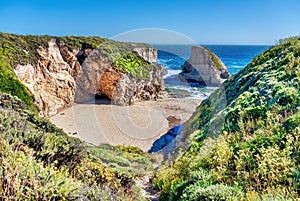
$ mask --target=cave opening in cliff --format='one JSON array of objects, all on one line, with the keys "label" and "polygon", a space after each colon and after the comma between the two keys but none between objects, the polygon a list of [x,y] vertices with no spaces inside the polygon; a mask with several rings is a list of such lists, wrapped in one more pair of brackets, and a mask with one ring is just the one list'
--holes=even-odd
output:
[{"label": "cave opening in cliff", "polygon": [[112,104],[112,102],[107,96],[103,94],[101,95],[95,94],[95,104]]}]

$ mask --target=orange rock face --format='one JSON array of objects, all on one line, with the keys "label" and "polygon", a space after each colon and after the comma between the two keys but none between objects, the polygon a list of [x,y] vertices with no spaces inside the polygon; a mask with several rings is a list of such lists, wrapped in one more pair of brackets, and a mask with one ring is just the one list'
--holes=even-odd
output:
[{"label": "orange rock face", "polygon": [[113,68],[109,69],[105,72],[102,75],[100,79],[98,88],[101,89],[101,94],[105,95],[106,96],[110,99],[113,99],[116,89],[116,87],[120,80],[120,74],[113,69],[111,69]]}]

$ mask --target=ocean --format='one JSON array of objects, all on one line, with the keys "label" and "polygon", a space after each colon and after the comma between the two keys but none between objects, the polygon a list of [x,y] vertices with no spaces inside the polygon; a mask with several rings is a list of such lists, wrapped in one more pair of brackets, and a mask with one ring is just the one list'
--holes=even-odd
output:
[{"label": "ocean", "polygon": [[[181,67],[185,61],[191,56],[191,45],[153,45],[158,51],[158,63],[163,64],[169,72],[164,76],[166,88],[173,97],[178,97],[198,99],[204,99],[208,97],[216,88],[212,87],[207,87],[194,83],[190,83],[182,81],[179,79],[178,75],[181,71]],[[230,75],[234,74],[245,67],[254,58],[263,52],[270,48],[270,46],[246,45],[202,45],[208,48],[218,56],[227,67]]]}]

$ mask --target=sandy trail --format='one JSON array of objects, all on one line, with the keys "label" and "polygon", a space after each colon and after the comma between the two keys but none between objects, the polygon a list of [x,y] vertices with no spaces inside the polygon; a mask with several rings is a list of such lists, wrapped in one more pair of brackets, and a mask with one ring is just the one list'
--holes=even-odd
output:
[{"label": "sandy trail", "polygon": [[[67,133],[73,136],[78,137],[84,141],[96,145],[104,143],[114,145],[130,145],[140,147],[142,150],[147,151],[151,148],[153,142],[168,131],[170,127],[181,122],[185,122],[192,114],[200,103],[200,100],[186,99],[178,99],[170,98],[154,101],[140,102],[130,106],[121,106],[111,105],[109,101],[101,101],[95,104],[75,104],[71,107],[50,118],[51,123],[52,122]],[[178,120],[174,123],[167,120],[173,119]]]}]

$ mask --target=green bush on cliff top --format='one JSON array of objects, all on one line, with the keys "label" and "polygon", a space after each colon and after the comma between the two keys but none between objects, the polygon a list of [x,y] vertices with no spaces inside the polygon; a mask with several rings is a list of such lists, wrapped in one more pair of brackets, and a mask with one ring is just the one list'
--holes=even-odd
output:
[{"label": "green bush on cliff top", "polygon": [[212,51],[205,47],[203,47],[208,53],[211,57],[213,62],[217,68],[222,68],[223,66],[222,62],[221,61]]},{"label": "green bush on cliff top", "polygon": [[62,37],[55,37],[63,41],[66,47],[68,47],[69,50],[80,49],[87,49],[85,48],[95,49],[97,48],[102,44],[109,40],[107,39],[94,36],[87,37],[81,36],[66,36]]},{"label": "green bush on cliff top", "polygon": [[[161,200],[241,200],[294,200],[299,199],[300,191],[300,104],[300,37],[282,39],[278,45],[271,48],[257,57],[246,67],[227,81],[206,100],[202,103],[188,122],[183,135],[183,139],[190,139],[189,149],[176,159],[173,165],[161,168],[156,177],[154,184],[157,189],[161,191]],[[194,171],[198,171],[198,177],[194,176]],[[203,183],[203,179],[208,177],[209,171],[209,179]]]},{"label": "green bush on cliff top", "polygon": [[129,52],[120,56],[114,61],[114,65],[118,71],[129,74],[135,78],[142,80],[150,80],[150,73],[153,69],[154,68],[152,64],[141,57],[133,53]]}]

